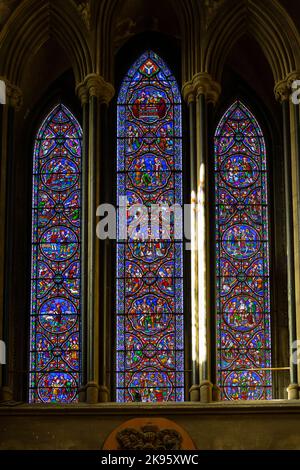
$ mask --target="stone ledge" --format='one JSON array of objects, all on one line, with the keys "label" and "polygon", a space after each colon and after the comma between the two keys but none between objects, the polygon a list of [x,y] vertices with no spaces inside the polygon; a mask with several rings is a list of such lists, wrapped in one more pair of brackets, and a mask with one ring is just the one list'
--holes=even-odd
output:
[{"label": "stone ledge", "polygon": [[51,404],[47,405],[39,404],[34,405],[26,404],[17,404],[16,406],[0,404],[0,416],[23,416],[60,415],[66,413],[69,415],[133,415],[131,416],[148,413],[146,415],[158,415],[169,414],[180,415],[235,414],[279,414],[283,413],[292,414],[300,414],[300,400],[273,400],[271,401],[254,401],[248,402],[244,401],[234,402],[197,403],[193,402],[177,403],[161,403],[153,405],[152,403],[115,403],[113,402],[91,405],[84,403],[65,405],[59,405]]}]

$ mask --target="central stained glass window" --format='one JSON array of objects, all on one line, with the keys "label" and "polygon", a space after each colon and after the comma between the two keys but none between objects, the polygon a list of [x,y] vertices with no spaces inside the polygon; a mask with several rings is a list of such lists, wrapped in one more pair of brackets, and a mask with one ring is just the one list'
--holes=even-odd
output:
[{"label": "central stained glass window", "polygon": [[215,170],[216,216],[217,284],[217,349],[218,383],[221,388],[222,398],[226,400],[255,400],[272,398],[271,360],[270,298],[269,257],[268,180],[265,140],[260,126],[250,110],[237,100],[227,111],[222,118],[215,134]]},{"label": "central stained glass window", "polygon": [[[175,204],[182,206],[182,141],[181,98],[177,83],[167,66],[154,52],[149,51],[143,54],[129,70],[123,81],[118,98],[117,197],[127,199],[128,210],[127,225],[140,217],[145,236],[129,231],[128,239],[118,237],[117,250],[117,349],[116,357],[117,371],[117,402],[155,402],[184,400],[184,329],[183,306],[183,242],[174,236],[174,218],[171,218],[169,239],[164,235],[161,222],[151,231],[150,214],[152,205],[169,207]],[[134,205],[146,207],[146,212],[141,210],[131,217],[129,208]],[[159,221],[165,217],[162,209]]]}]

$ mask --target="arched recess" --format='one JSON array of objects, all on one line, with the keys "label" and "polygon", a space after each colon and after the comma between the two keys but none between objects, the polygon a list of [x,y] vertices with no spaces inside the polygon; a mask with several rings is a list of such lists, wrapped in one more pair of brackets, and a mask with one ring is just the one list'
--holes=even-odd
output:
[{"label": "arched recess", "polygon": [[[116,35],[123,34],[124,43],[136,35],[145,32],[150,32],[163,33],[174,37],[174,29],[178,39],[183,40],[182,45],[182,50],[186,52],[182,55],[183,67],[184,71],[190,62],[188,55],[192,53],[196,61],[197,59],[195,44],[195,28],[199,33],[200,13],[199,1],[193,0],[162,0],[164,12],[169,9],[172,25],[167,25],[167,32],[160,29],[160,20],[162,15],[157,7],[151,12],[152,5],[137,1],[128,1],[130,16],[126,16],[122,17],[122,11],[126,11],[125,1],[121,0],[112,0],[105,2],[100,2],[95,5],[96,28],[96,43],[102,45],[101,52],[96,59],[96,70],[108,80],[113,82],[113,67],[114,63],[113,59],[116,53]],[[143,14],[147,20],[140,29],[139,27],[143,20]],[[188,62],[187,66],[184,61]],[[122,22],[118,25],[118,21]]]},{"label": "arched recess", "polygon": [[80,286],[81,266],[81,178],[82,132],[77,120],[64,105],[58,104],[46,117],[36,136],[33,161],[31,288],[29,391],[29,402],[34,403],[42,402],[69,403],[78,399],[78,391],[81,380],[81,290]]},{"label": "arched recess", "polygon": [[47,41],[50,37],[54,37],[65,50],[70,59],[74,72],[76,83],[80,83],[86,76],[93,71],[93,65],[90,47],[90,35],[74,3],[70,0],[58,0],[54,2],[34,0],[24,0],[16,9],[12,14],[0,33],[0,45],[1,49],[0,66],[0,74],[7,78],[13,84],[19,86],[21,81],[23,70],[29,58],[37,52]]},{"label": "arched recess", "polygon": [[[57,71],[53,66],[47,75],[47,57],[50,62],[53,48],[49,50],[50,42],[48,42],[46,57],[42,48],[33,61],[28,63],[22,78],[21,86],[25,90],[22,110],[25,111],[16,113],[14,132],[14,148],[9,154],[10,172],[14,191],[10,191],[11,198],[9,208],[10,214],[8,242],[5,251],[11,254],[11,260],[6,274],[8,303],[7,308],[9,321],[7,322],[9,335],[8,350],[9,385],[17,400],[28,401],[29,338],[30,324],[29,320],[31,280],[31,259],[32,173],[34,141],[39,128],[47,113],[58,103],[63,102],[81,122],[81,108],[75,93],[75,85],[73,73],[69,68],[66,56],[67,70],[61,66],[61,62],[56,61]],[[16,227],[22,227],[22,235],[20,238],[20,232]],[[30,80],[32,72],[34,77],[34,81]],[[61,54],[61,49],[57,45],[57,49]]]},{"label": "arched recess", "polygon": [[[272,69],[263,49],[253,35],[248,32],[241,35],[228,52],[222,69],[221,76],[222,95],[216,107],[215,118],[220,119],[225,111],[235,99],[241,100],[247,107],[251,109],[262,128],[266,142],[268,166],[270,231],[270,266],[271,302],[272,358],[272,366],[276,369],[272,373],[272,398],[285,398],[288,384],[289,344],[287,289],[286,235],[285,231],[286,217],[284,193],[284,175],[282,123],[281,110],[274,98],[274,77]],[[261,74],[256,74],[258,69]],[[217,127],[217,121],[213,124]]]},{"label": "arched recess", "polygon": [[[147,51],[128,70],[119,92],[117,118],[118,127],[117,162],[117,197],[119,206],[122,198],[127,197],[128,237],[121,234],[119,225],[117,248],[116,341],[117,401],[144,401],[151,402],[184,400],[184,327],[183,304],[183,251],[182,234],[179,230],[181,219],[176,223],[163,211],[160,216],[151,211],[160,204],[169,207],[176,205],[182,206],[182,137],[181,98],[177,83],[163,60],[155,52]],[[140,209],[137,218],[129,214],[137,209],[137,203]],[[119,224],[125,223],[119,214]],[[131,226],[137,219],[139,225]]]},{"label": "arched recess", "polygon": [[275,83],[286,78],[287,74],[300,69],[300,42],[296,27],[289,15],[277,0],[267,0],[263,2],[259,0],[232,0],[221,5],[209,26],[204,39],[202,69],[212,75],[217,81],[221,81],[222,71],[228,55],[231,49],[241,36],[247,33],[254,37],[262,49],[271,67]]}]

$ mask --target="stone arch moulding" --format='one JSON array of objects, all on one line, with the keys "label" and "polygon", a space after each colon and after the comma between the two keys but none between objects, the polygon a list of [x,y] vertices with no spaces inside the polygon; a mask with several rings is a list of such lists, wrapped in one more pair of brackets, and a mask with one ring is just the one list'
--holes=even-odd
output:
[{"label": "stone arch moulding", "polygon": [[102,450],[140,450],[147,451],[156,450],[197,450],[189,434],[179,425],[173,421],[163,418],[135,418],[125,422],[112,431],[104,443]]},{"label": "stone arch moulding", "polygon": [[[96,44],[101,44],[101,56],[99,53],[96,58],[96,71],[102,75],[106,80],[113,81],[113,56],[115,51],[113,49],[113,32],[115,23],[123,0],[110,0],[105,2],[95,2],[94,15],[96,19]],[[189,70],[186,76],[190,76],[190,60],[186,57],[191,51],[196,64],[199,56],[195,55],[197,40],[200,36],[201,8],[201,3],[197,0],[161,0],[168,3],[169,8],[173,9],[177,18],[183,41],[182,46],[182,68],[184,71]],[[190,34],[185,34],[187,30]]]},{"label": "stone arch moulding", "polygon": [[22,78],[22,74],[27,61],[30,55],[34,54],[44,45],[51,36],[54,37],[70,57],[70,61],[73,69],[76,82],[80,83],[88,74],[93,72],[93,64],[86,27],[75,4],[70,0],[58,0],[55,2],[35,0],[24,0],[16,9],[12,14],[0,33],[0,48],[3,50],[0,58],[0,74],[7,78],[13,84],[19,86]]},{"label": "stone arch moulding", "polygon": [[300,69],[300,42],[296,27],[290,16],[277,0],[233,0],[229,0],[222,5],[209,26],[204,40],[202,68],[213,76],[217,81],[221,81],[223,68],[229,53],[232,48],[243,34],[247,33],[257,41],[270,65],[274,78],[275,83],[283,79],[292,72]]}]

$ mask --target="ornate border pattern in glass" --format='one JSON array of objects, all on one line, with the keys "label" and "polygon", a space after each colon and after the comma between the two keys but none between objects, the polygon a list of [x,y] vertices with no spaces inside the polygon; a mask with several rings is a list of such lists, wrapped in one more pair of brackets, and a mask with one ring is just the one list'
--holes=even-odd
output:
[{"label": "ornate border pattern in glass", "polygon": [[218,384],[221,388],[222,400],[252,400],[272,398],[272,376],[270,370],[263,370],[271,367],[270,293],[269,260],[268,183],[265,140],[261,128],[250,110],[237,100],[226,112],[222,118],[215,134],[215,180],[216,202],[216,235],[217,283],[216,289],[217,307],[217,356]]},{"label": "ornate border pattern in glass", "polygon": [[68,403],[77,401],[80,376],[80,290],[81,220],[81,171],[82,133],[79,123],[65,106],[61,104],[55,107],[42,124],[35,141],[33,172],[33,191],[32,214],[33,219],[32,236],[31,326],[30,347],[30,370],[29,399],[31,403]]},{"label": "ornate border pattern in glass", "polygon": [[[177,239],[172,232],[172,224],[170,239],[163,239],[160,232],[156,238],[146,222],[147,232],[144,239],[137,240],[134,233],[126,240],[122,241],[118,235],[117,255],[117,402],[140,401],[147,402],[184,401],[184,329],[183,306],[183,254],[182,237]],[[182,205],[182,143],[181,98],[177,83],[165,63],[152,51],[143,54],[129,70],[123,81],[118,99],[117,197],[126,197],[129,206],[142,204],[147,207],[147,214],[153,204]],[[127,225],[133,220],[128,216]]]}]

